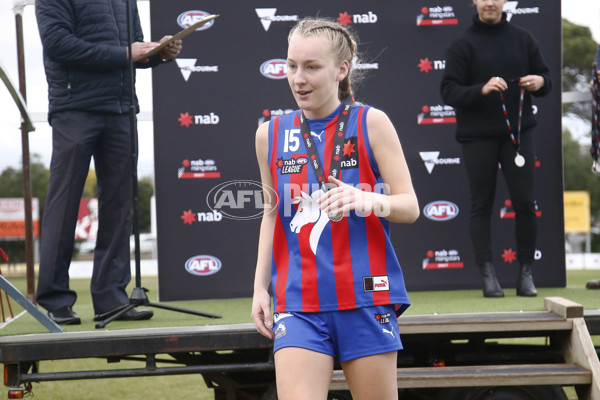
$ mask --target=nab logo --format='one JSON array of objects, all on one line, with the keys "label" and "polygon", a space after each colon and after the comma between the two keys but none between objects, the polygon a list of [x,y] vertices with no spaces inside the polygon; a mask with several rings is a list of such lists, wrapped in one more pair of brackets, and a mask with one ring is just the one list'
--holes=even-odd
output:
[{"label": "nab logo", "polygon": [[[187,28],[199,21],[211,15],[205,11],[195,10],[189,10],[191,11],[186,11],[182,13],[177,17],[177,24],[183,28]],[[201,31],[206,30],[210,28],[215,24],[213,19],[202,26],[196,29],[196,31]]]},{"label": "nab logo", "polygon": [[287,61],[283,59],[272,59],[267,61],[266,61],[261,65],[260,70],[261,74],[266,77],[270,79],[285,79],[287,76]]},{"label": "nab logo", "polygon": [[186,262],[185,267],[186,271],[193,275],[200,276],[207,276],[215,274],[221,270],[222,263],[218,258],[208,255],[200,255],[189,258]]},{"label": "nab logo", "polygon": [[457,205],[449,201],[442,200],[438,200],[430,203],[425,206],[423,211],[425,216],[429,219],[435,221],[445,221],[453,219],[459,214],[459,209]]}]

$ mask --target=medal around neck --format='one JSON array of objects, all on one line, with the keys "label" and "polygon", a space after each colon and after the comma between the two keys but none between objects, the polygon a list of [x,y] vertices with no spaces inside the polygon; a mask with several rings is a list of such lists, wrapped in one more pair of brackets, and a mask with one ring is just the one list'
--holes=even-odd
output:
[{"label": "medal around neck", "polygon": [[516,166],[519,167],[523,167],[525,164],[525,158],[521,155],[518,152],[514,160]]}]

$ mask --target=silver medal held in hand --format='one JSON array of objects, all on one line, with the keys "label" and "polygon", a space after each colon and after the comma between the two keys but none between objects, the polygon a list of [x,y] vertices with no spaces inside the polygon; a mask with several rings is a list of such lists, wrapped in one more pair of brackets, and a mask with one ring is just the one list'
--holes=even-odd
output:
[{"label": "silver medal held in hand", "polygon": [[342,220],[344,216],[344,213],[341,211],[336,211],[338,210],[334,211],[329,211],[328,214],[328,218],[333,222],[338,222]]},{"label": "silver medal held in hand", "polygon": [[[333,222],[338,222],[342,220],[344,216],[344,213],[340,210],[332,210],[327,213],[328,218]],[[327,191],[336,187],[336,185],[332,183],[325,183],[322,188],[323,192],[327,192]]]}]

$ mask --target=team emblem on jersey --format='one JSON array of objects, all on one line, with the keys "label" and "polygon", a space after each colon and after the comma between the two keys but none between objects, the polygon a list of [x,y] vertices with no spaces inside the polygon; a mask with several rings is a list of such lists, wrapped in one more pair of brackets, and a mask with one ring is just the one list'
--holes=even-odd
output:
[{"label": "team emblem on jersey", "polygon": [[340,165],[342,169],[358,168],[358,146],[357,137],[351,137],[344,140],[343,148],[341,149],[342,155],[341,163]]},{"label": "team emblem on jersey", "polygon": [[294,174],[298,174],[302,173],[304,167],[308,162],[308,157],[304,156],[288,159],[279,158],[277,161],[277,166],[280,170],[280,174],[285,175]]},{"label": "team emblem on jersey", "polygon": [[310,195],[302,191],[301,190],[301,195],[293,199],[293,204],[298,204],[297,209],[293,219],[291,221],[289,226],[291,231],[298,234],[302,228],[308,224],[311,228],[309,239],[310,246],[313,254],[316,254],[317,246],[323,231],[326,226],[330,221],[326,212],[322,211],[316,201],[324,192],[319,188]]}]

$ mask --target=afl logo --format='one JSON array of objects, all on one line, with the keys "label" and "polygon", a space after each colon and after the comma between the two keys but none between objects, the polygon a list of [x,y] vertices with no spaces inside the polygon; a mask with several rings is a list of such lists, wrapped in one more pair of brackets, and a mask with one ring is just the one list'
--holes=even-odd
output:
[{"label": "afl logo", "polygon": [[[187,28],[199,21],[211,15],[205,11],[195,10],[192,10],[181,13],[177,18],[177,24],[183,28]],[[200,31],[208,29],[214,25],[215,20],[214,19],[207,22],[207,23],[196,29],[196,31]]]},{"label": "afl logo", "polygon": [[208,255],[199,255],[190,258],[186,261],[185,266],[186,271],[193,275],[200,276],[206,276],[215,274],[220,271],[221,267],[221,262],[218,258]]},{"label": "afl logo", "polygon": [[261,65],[260,70],[261,74],[266,77],[272,79],[283,79],[287,77],[287,61],[283,59],[272,59],[267,61],[266,61]]},{"label": "afl logo", "polygon": [[300,157],[296,159],[296,163],[300,165],[303,165],[308,163],[308,158],[306,157]]},{"label": "afl logo", "polygon": [[459,213],[459,209],[457,205],[449,201],[442,200],[438,200],[430,203],[425,206],[423,210],[426,217],[431,220],[436,221],[445,221],[450,220],[456,217]]}]

